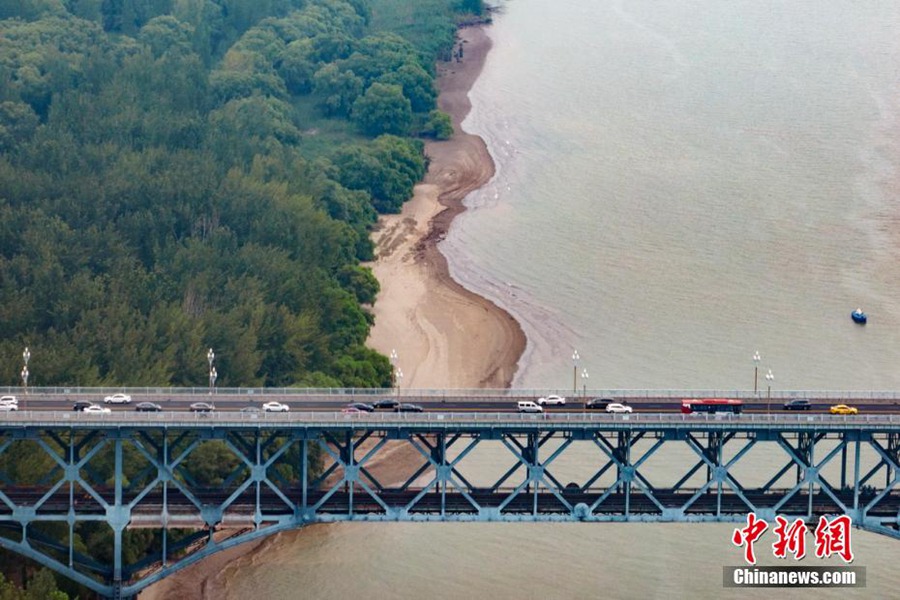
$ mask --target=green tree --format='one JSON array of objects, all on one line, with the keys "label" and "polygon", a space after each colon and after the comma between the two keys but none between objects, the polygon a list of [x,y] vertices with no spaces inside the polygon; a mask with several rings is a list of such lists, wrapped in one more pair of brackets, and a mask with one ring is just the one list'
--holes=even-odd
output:
[{"label": "green tree", "polygon": [[16,101],[0,102],[0,152],[13,150],[16,146],[31,138],[39,124],[39,118],[32,108],[27,103]]},{"label": "green tree", "polygon": [[313,79],[314,91],[319,98],[319,104],[327,116],[349,116],[353,104],[359,96],[363,89],[363,80],[351,71],[343,71],[334,64],[327,64],[316,72]]},{"label": "green tree", "polygon": [[477,15],[481,15],[484,11],[484,5],[483,0],[459,0],[458,7],[461,12],[466,12],[471,13]]},{"label": "green tree", "polygon": [[61,0],[0,0],[0,20],[18,18],[26,20],[33,20],[47,14],[60,16],[66,13]]},{"label": "green tree", "polygon": [[301,134],[291,120],[291,107],[281,100],[259,96],[229,101],[223,108],[210,112],[210,124],[217,130],[238,137],[261,140],[273,138],[286,143],[297,143]]},{"label": "green tree", "polygon": [[102,22],[102,5],[104,0],[68,0],[67,7],[70,13],[74,16],[98,23]]},{"label": "green tree", "polygon": [[442,111],[435,109],[430,112],[428,120],[424,124],[420,133],[426,137],[432,137],[441,140],[449,139],[453,134],[453,128],[450,116]]},{"label": "green tree", "polygon": [[316,196],[322,207],[331,217],[350,224],[357,233],[356,255],[359,260],[367,261],[373,259],[373,244],[369,235],[369,230],[376,220],[376,213],[369,194],[361,190],[349,190],[337,183],[329,179],[323,179],[316,187]]},{"label": "green tree", "polygon": [[437,95],[432,76],[416,63],[408,63],[403,65],[396,70],[385,74],[378,78],[377,82],[401,86],[404,96],[409,99],[413,112],[428,112],[434,108]]},{"label": "green tree", "polygon": [[5,576],[0,571],[0,600],[20,600],[22,596],[22,591],[11,582],[6,580]]},{"label": "green tree", "polygon": [[207,140],[211,150],[218,153],[220,160],[232,161],[238,164],[250,164],[254,157],[276,151],[285,144],[296,144],[302,137],[291,116],[292,109],[286,102],[270,97],[254,96],[232,100],[209,114],[209,123],[211,131]]},{"label": "green tree", "polygon": [[387,388],[391,386],[391,366],[386,357],[379,355],[374,351],[361,345],[356,345],[341,356],[337,364],[340,381],[347,382],[343,385],[358,387],[367,387],[373,384],[369,383],[376,380],[378,387]]},{"label": "green tree", "polygon": [[225,56],[224,61],[226,68],[239,67],[246,67],[248,63],[244,59],[237,65],[230,64],[232,55],[254,56],[257,68],[269,68],[286,47],[285,41],[274,27],[257,26],[251,29],[240,38]]},{"label": "green tree", "polygon": [[335,177],[343,186],[353,190],[362,190],[368,193],[376,210],[380,212],[398,212],[403,203],[411,197],[414,185],[424,176],[426,167],[422,143],[390,135],[380,137],[368,144],[342,147],[332,158],[336,170]]},{"label": "green tree", "polygon": [[194,33],[192,43],[198,55],[202,57],[204,64],[209,65],[214,57],[222,56],[231,40],[222,6],[212,0],[173,0],[172,15],[181,22],[188,24],[193,27]]},{"label": "green tree", "polygon": [[369,85],[381,76],[395,71],[408,64],[417,64],[420,59],[420,55],[412,45],[400,36],[392,33],[379,33],[362,38],[356,43],[354,52],[346,59],[340,62],[341,69],[351,70],[357,75],[363,78],[365,84]]},{"label": "green tree", "polygon": [[49,569],[44,568],[35,573],[26,586],[25,600],[68,600],[68,595],[57,589],[57,584],[53,574]]},{"label": "green tree", "polygon": [[352,114],[353,119],[363,132],[372,136],[384,134],[404,135],[409,132],[412,122],[412,110],[410,101],[404,96],[402,88],[398,85],[385,84],[376,82],[371,85],[365,93],[354,102]]},{"label": "green tree", "polygon": [[372,272],[370,268],[363,267],[355,265],[346,265],[340,269],[337,275],[339,281],[344,288],[352,292],[359,302],[365,304],[374,304],[377,295],[380,289],[380,285]]},{"label": "green tree", "polygon": [[292,95],[309,94],[313,88],[313,77],[318,67],[315,58],[315,49],[311,40],[306,39],[292,42],[287,46],[276,61],[275,66],[287,89]]},{"label": "green tree", "polygon": [[273,72],[264,73],[248,71],[238,69],[212,71],[209,76],[210,87],[217,105],[221,105],[236,99],[246,98],[255,95],[269,96],[277,98],[284,98],[288,96],[284,81]]},{"label": "green tree", "polygon": [[111,32],[133,34],[142,28],[147,22],[156,17],[169,13],[171,9],[171,0],[105,0],[101,8],[104,29]]},{"label": "green tree", "polygon": [[169,52],[184,54],[193,53],[192,39],[194,32],[192,26],[181,22],[174,17],[166,15],[153,18],[144,25],[139,32],[138,39],[149,46],[153,53],[154,57],[158,58]]},{"label": "green tree", "polygon": [[201,486],[218,486],[223,484],[225,480],[239,464],[240,460],[235,455],[222,441],[207,441],[197,446],[183,462],[185,470],[192,481]]},{"label": "green tree", "polygon": [[16,587],[13,583],[6,580],[2,573],[0,573],[0,600],[68,600],[69,596],[58,589],[54,575],[49,569],[43,568],[34,573],[27,582],[24,591]]},{"label": "green tree", "polygon": [[36,114],[43,119],[48,113],[53,95],[78,85],[83,81],[86,66],[92,53],[112,53],[113,49],[105,35],[96,25],[79,19],[46,16],[30,23],[14,19],[0,21],[0,99],[25,102],[30,105]]},{"label": "green tree", "polygon": [[336,32],[329,32],[318,35],[310,39],[314,52],[313,58],[322,63],[327,63],[341,60],[346,58],[351,54],[355,46],[355,40],[342,31]]}]

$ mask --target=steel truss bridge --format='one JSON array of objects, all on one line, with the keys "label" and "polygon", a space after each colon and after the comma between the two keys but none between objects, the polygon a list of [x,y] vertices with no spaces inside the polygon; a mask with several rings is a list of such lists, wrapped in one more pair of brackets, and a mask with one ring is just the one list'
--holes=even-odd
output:
[{"label": "steel truss bridge", "polygon": [[[848,514],[860,528],[900,539],[900,416],[839,417],[802,415],[689,416],[670,414],[599,415],[581,414],[535,415],[468,413],[381,414],[297,413],[258,420],[236,412],[205,415],[118,413],[97,416],[46,412],[0,416],[0,546],[47,566],[108,598],[126,598],[168,575],[215,552],[277,532],[323,521],[414,521],[743,522],[750,511],[771,522],[776,514],[813,524],[822,515]],[[108,535],[108,552],[99,557],[84,553],[87,536]],[[142,539],[143,554],[135,557],[134,542]]]}]

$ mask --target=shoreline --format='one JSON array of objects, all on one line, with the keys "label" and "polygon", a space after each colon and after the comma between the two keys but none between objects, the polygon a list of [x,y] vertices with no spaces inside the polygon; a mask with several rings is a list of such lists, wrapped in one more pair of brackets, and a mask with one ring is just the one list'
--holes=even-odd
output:
[{"label": "shoreline", "polygon": [[426,142],[425,151],[430,161],[424,181],[415,187],[413,198],[405,204],[400,214],[382,216],[373,235],[376,245],[376,260],[370,265],[382,288],[373,309],[375,320],[367,345],[386,355],[397,349],[396,366],[404,373],[399,385],[414,388],[505,388],[511,385],[526,346],[525,334],[520,324],[506,310],[463,286],[451,277],[447,260],[439,247],[455,217],[465,211],[464,198],[490,181],[496,169],[483,138],[462,131],[461,124],[472,108],[468,93],[481,72],[492,42],[482,25],[458,29],[458,41],[465,49],[462,62],[438,63],[438,107],[451,116],[455,135],[450,140]]},{"label": "shoreline", "polygon": [[[466,45],[462,62],[438,63],[438,107],[451,116],[455,134],[450,140],[425,142],[425,151],[430,164],[424,180],[415,187],[413,198],[405,203],[400,214],[382,216],[372,235],[376,243],[376,259],[370,265],[382,288],[373,309],[376,318],[367,345],[387,355],[396,348],[399,354],[396,366],[405,372],[400,384],[408,388],[483,388],[510,387],[527,340],[520,325],[510,314],[487,299],[463,287],[450,276],[447,260],[438,247],[455,217],[467,209],[462,202],[469,193],[485,185],[494,175],[494,163],[481,137],[463,132],[460,125],[472,107],[467,94],[480,74],[492,42],[481,25],[458,29],[458,42]],[[303,529],[284,532],[222,551],[188,567],[141,591],[140,600],[189,600],[225,597],[226,573],[258,561],[268,550],[292,543],[290,537],[304,534]],[[382,461],[371,469],[386,481],[400,478],[420,456],[408,444],[386,452]]]}]

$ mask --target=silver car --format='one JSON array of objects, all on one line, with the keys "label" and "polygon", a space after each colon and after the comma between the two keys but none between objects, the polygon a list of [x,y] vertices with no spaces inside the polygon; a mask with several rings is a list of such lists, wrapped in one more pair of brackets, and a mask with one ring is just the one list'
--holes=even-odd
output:
[{"label": "silver car", "polygon": [[104,397],[104,403],[109,404],[127,404],[131,402],[131,396],[127,394],[121,393],[117,393],[112,395]]}]

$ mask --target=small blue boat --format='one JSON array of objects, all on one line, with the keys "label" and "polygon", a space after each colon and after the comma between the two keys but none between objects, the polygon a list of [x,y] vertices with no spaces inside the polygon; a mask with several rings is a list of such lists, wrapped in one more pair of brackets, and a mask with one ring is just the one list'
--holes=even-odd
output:
[{"label": "small blue boat", "polygon": [[861,325],[865,325],[867,322],[867,315],[858,308],[851,313],[851,317],[854,322]]}]

